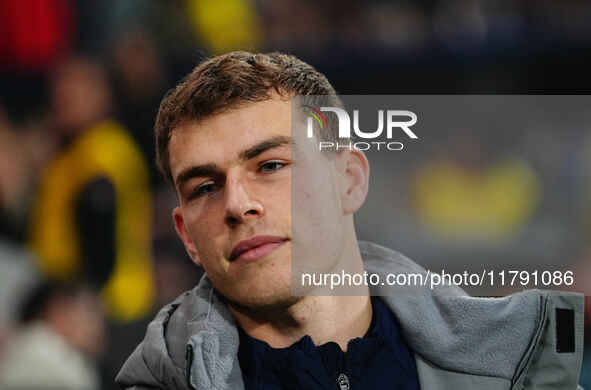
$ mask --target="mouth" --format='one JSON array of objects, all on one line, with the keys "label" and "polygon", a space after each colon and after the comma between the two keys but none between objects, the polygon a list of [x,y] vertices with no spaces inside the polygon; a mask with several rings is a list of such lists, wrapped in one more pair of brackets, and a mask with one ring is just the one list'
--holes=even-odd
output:
[{"label": "mouth", "polygon": [[250,262],[258,260],[276,249],[288,240],[287,238],[275,236],[268,236],[260,235],[239,242],[232,250],[229,260],[232,262],[236,261],[243,262]]}]

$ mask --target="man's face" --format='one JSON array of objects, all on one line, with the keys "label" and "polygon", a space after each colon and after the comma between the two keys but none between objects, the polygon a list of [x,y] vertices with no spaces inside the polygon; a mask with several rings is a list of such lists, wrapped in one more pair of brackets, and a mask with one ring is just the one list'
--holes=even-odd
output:
[{"label": "man's face", "polygon": [[[291,251],[294,244],[304,248],[316,248],[323,258],[337,258],[342,247],[343,235],[340,220],[343,216],[340,204],[333,163],[310,146],[314,143],[292,139],[290,102],[276,98],[249,104],[174,130],[169,146],[171,172],[180,203],[173,213],[177,230],[193,260],[202,265],[217,289],[229,300],[248,307],[265,307],[282,305],[295,302],[290,293],[291,263]],[[297,212],[298,226],[292,227],[292,194],[294,208]],[[292,192],[293,175],[297,167],[299,178]]]}]

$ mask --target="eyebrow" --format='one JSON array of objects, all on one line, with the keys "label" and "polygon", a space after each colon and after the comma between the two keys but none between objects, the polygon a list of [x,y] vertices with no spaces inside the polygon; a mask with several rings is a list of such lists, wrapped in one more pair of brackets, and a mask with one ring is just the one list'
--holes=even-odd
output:
[{"label": "eyebrow", "polygon": [[[266,151],[278,147],[288,145],[294,145],[292,137],[286,136],[274,136],[249,147],[238,154],[239,160],[244,161],[252,159]],[[188,180],[195,177],[202,177],[220,175],[220,168],[214,163],[204,164],[190,167],[183,170],[177,175],[176,180],[177,185],[179,188]]]},{"label": "eyebrow", "polygon": [[239,153],[239,159],[243,161],[249,160],[259,155],[267,150],[277,147],[286,145],[293,144],[292,138],[288,136],[275,136],[265,140],[264,140],[244,150]]}]

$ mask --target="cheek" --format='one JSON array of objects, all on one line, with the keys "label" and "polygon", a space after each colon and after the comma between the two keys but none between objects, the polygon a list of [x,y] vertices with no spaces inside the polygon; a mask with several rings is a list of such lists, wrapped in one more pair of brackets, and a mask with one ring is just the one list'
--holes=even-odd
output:
[{"label": "cheek", "polygon": [[335,183],[336,179],[333,172],[329,167],[327,163],[322,161],[306,161],[306,165],[302,164],[294,172],[291,198],[292,202],[294,222],[297,223],[298,217],[302,216],[302,222],[306,222],[306,220],[315,221],[315,225],[324,223],[331,224],[336,223],[339,215],[338,209],[340,204]]},{"label": "cheek", "polygon": [[264,208],[267,212],[268,216],[272,216],[278,213],[289,215],[291,213],[292,199],[292,191],[291,180],[289,179],[274,185],[270,188],[267,186],[261,189],[261,193],[265,194],[264,198],[262,199]]},{"label": "cheek", "polygon": [[211,247],[215,242],[215,238],[221,235],[223,227],[223,216],[218,212],[218,208],[210,203],[209,207],[205,202],[203,206],[197,205],[189,207],[185,210],[184,214],[185,228],[199,252],[211,252]]},{"label": "cheek", "polygon": [[323,272],[331,268],[340,257],[342,252],[344,236],[342,216],[338,195],[332,176],[328,175],[320,180],[315,181],[310,180],[306,185],[294,185],[292,215],[293,241],[292,254],[294,275],[297,279],[300,272]]}]

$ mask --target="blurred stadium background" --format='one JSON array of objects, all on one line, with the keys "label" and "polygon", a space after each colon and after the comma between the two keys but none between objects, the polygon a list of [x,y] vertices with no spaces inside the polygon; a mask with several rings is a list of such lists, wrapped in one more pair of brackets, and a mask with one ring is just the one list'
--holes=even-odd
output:
[{"label": "blurred stadium background", "polygon": [[[278,50],[294,54],[323,71],[341,94],[591,94],[591,2],[583,0],[371,0],[365,1],[209,0],[1,0],[0,5],[0,384],[40,380],[49,387],[65,389],[114,389],[113,377],[141,337],[156,309],[197,283],[201,271],[190,262],[173,230],[170,211],[176,200],[155,169],[152,126],[161,96],[206,56],[237,49],[256,51]],[[543,257],[543,263],[576,269],[577,290],[591,295],[591,182],[591,127],[575,123],[567,134],[542,126],[536,131],[513,137],[510,128],[493,142],[487,132],[450,131],[443,143],[418,156],[400,159],[395,166],[371,155],[375,174],[385,173],[396,180],[373,182],[369,200],[358,216],[360,236],[394,247],[423,264],[447,264],[452,268],[502,257],[501,265],[532,264],[531,258]],[[591,350],[589,346],[580,384],[591,388]],[[474,245],[475,226],[487,226],[489,239]],[[504,191],[500,208],[490,207],[498,201],[486,188]],[[393,219],[376,218],[387,203]]]}]

